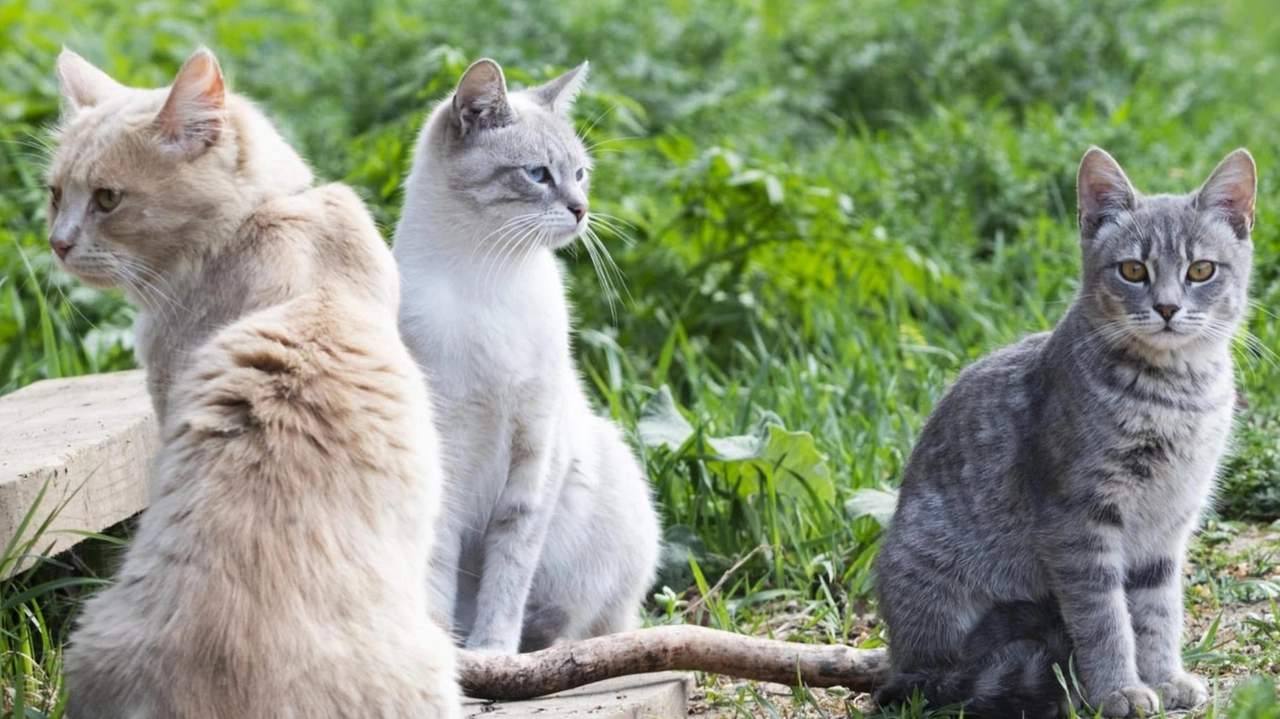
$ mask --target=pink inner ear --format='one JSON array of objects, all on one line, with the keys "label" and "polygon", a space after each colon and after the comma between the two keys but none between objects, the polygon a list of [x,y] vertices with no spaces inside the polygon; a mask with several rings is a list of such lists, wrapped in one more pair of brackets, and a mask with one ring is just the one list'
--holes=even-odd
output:
[{"label": "pink inner ear", "polygon": [[1121,211],[1127,208],[1132,198],[1132,190],[1124,176],[1111,173],[1109,168],[1084,179],[1081,183],[1080,202],[1083,210],[1090,214],[1096,214]]},{"label": "pink inner ear", "polygon": [[1246,153],[1239,151],[1226,158],[1215,170],[1200,191],[1197,204],[1201,209],[1218,211],[1228,220],[1239,237],[1244,238],[1253,227],[1256,189],[1256,173],[1251,157]]},{"label": "pink inner ear", "polygon": [[181,145],[190,150],[200,150],[213,144],[222,128],[225,103],[225,81],[216,60],[209,51],[200,51],[185,63],[174,82],[167,100],[156,120],[163,136],[167,140]]},{"label": "pink inner ear", "polygon": [[1214,207],[1233,212],[1247,212],[1252,209],[1253,199],[1253,190],[1252,185],[1246,177],[1232,177],[1221,180],[1219,184],[1214,184],[1206,188],[1203,196],[1208,206]]}]

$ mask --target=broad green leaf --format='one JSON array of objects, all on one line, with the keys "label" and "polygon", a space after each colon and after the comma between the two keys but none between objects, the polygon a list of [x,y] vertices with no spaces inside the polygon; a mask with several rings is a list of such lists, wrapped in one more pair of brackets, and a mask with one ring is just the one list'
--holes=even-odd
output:
[{"label": "broad green leaf", "polygon": [[865,488],[856,491],[845,503],[845,510],[851,520],[869,516],[883,527],[887,527],[892,518],[896,508],[897,500],[897,491],[871,488]]},{"label": "broad green leaf", "polygon": [[794,498],[809,497],[819,502],[831,502],[834,498],[835,490],[826,457],[818,451],[812,435],[806,432],[790,431],[768,419],[751,435],[707,439],[707,444],[714,452],[714,458],[707,464],[715,471],[721,473],[743,498],[772,490],[780,495]]},{"label": "broad green leaf", "polygon": [[647,447],[665,447],[673,451],[679,450],[694,432],[692,425],[680,414],[668,386],[664,385],[658,391],[643,407],[637,426],[639,434]]}]

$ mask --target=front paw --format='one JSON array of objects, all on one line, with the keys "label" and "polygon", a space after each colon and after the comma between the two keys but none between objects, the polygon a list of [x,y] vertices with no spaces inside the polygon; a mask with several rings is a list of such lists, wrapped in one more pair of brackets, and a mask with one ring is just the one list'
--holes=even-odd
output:
[{"label": "front paw", "polygon": [[1166,681],[1159,684],[1156,689],[1166,710],[1191,709],[1206,703],[1208,699],[1207,685],[1203,679],[1193,674],[1183,672]]},{"label": "front paw", "polygon": [[1116,718],[1142,715],[1147,716],[1154,715],[1159,705],[1159,699],[1155,692],[1146,686],[1138,685],[1121,688],[1110,693],[1103,699],[1100,709],[1103,716]]}]

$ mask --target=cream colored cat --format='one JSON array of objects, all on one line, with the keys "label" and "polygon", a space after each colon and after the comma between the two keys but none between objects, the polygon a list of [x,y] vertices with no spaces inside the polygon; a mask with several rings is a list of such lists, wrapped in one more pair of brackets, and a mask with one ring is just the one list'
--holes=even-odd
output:
[{"label": "cream colored cat", "polygon": [[227,93],[214,55],[201,49],[183,67],[170,90],[124,88],[68,50],[57,61],[66,107],[50,172],[50,243],[60,265],[90,285],[122,287],[140,309],[137,347],[161,423],[163,442],[152,485],[152,497],[115,584],[87,602],[67,651],[68,716],[78,719],[400,719],[461,716],[451,642],[428,618],[426,571],[442,481],[428,397],[419,372],[397,336],[398,281],[394,264],[361,200],[342,184],[311,188],[311,172],[249,101]]}]

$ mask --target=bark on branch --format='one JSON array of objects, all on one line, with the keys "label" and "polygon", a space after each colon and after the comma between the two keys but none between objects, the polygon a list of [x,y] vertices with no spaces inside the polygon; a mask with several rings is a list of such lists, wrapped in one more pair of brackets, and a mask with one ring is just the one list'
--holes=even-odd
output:
[{"label": "bark on branch", "polygon": [[813,687],[843,686],[855,691],[872,691],[888,677],[888,661],[884,650],[857,649],[841,645],[815,645],[769,640],[687,625],[644,629],[558,645],[533,653],[513,655],[479,654],[462,650],[459,656],[460,680],[465,693],[471,697],[494,700],[519,700],[537,697],[620,676],[671,670],[696,670],[740,678],[795,685],[800,682]]}]

